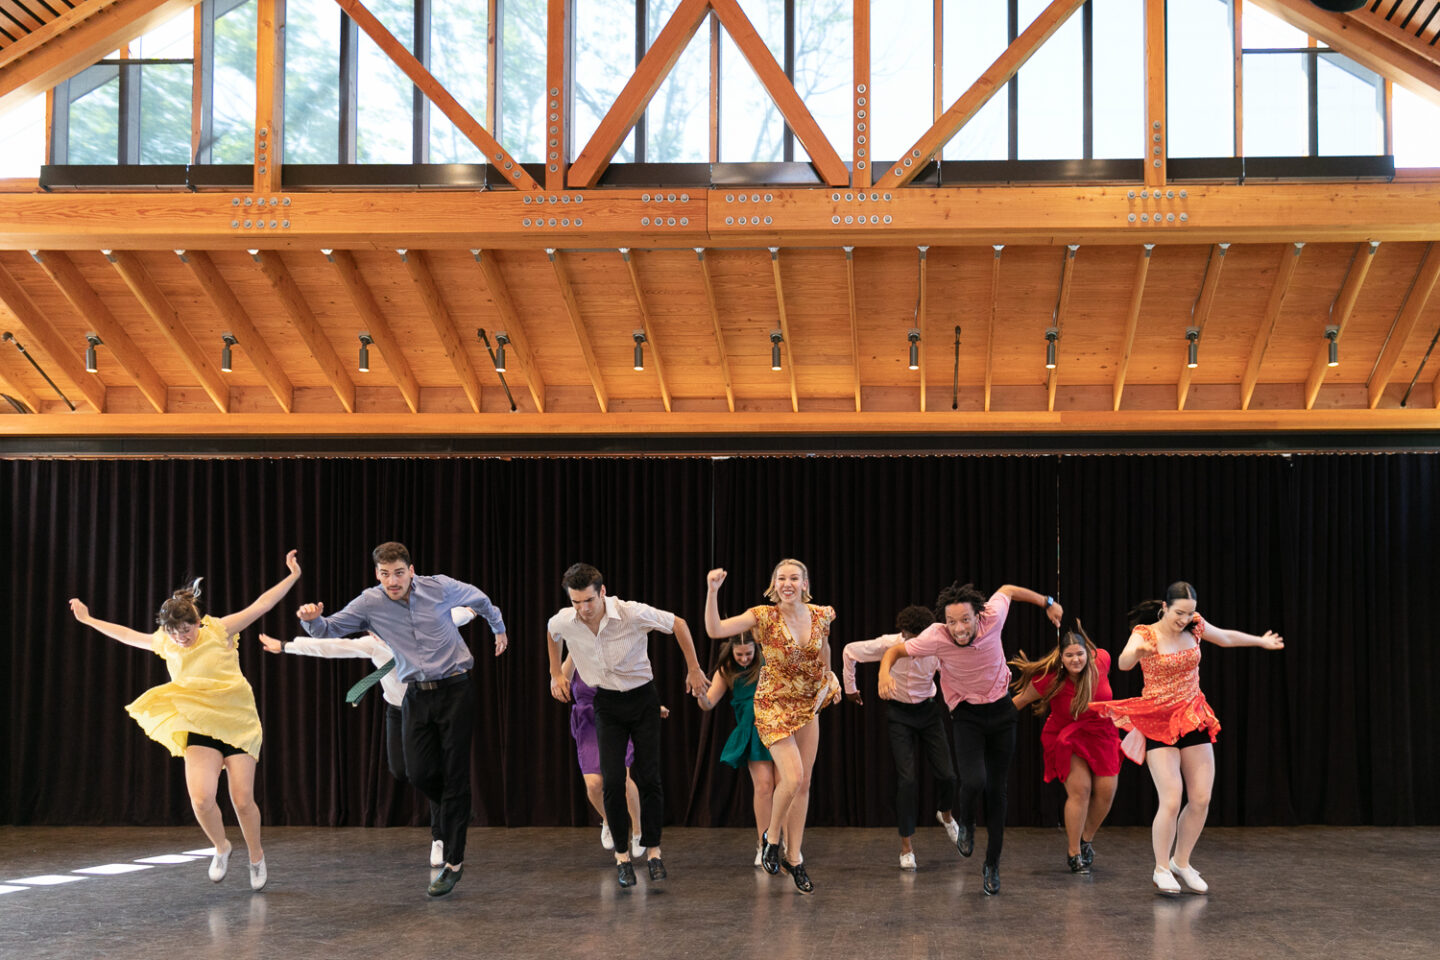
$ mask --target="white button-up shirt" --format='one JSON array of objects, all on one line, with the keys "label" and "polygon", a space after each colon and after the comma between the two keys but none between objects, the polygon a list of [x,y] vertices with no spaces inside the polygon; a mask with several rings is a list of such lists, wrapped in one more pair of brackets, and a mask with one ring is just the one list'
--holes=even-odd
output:
[{"label": "white button-up shirt", "polygon": [[[899,658],[891,667],[891,676],[896,685],[895,701],[910,704],[922,703],[937,693],[933,677],[939,668],[938,658],[931,656]],[[898,632],[865,641],[857,641],[847,644],[842,650],[844,687],[847,693],[857,693],[856,662],[872,662],[881,660],[889,648],[904,641]]]},{"label": "white button-up shirt", "polygon": [[586,684],[599,689],[626,691],[640,687],[654,678],[648,655],[648,633],[653,630],[673,634],[675,617],[673,613],[657,609],[643,603],[605,596],[605,611],[598,632],[593,633],[572,608],[562,609],[549,620],[547,630],[553,640],[563,644],[572,657],[577,671]]}]

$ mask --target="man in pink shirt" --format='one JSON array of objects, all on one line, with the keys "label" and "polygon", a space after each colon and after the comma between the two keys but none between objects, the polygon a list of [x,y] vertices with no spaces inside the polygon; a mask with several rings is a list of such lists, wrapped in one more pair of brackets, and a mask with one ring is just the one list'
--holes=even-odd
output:
[{"label": "man in pink shirt", "polygon": [[[906,658],[893,665],[891,675],[898,689],[885,709],[896,773],[896,813],[901,845],[900,869],[915,870],[917,866],[911,839],[916,831],[918,790],[917,754],[923,746],[934,776],[938,819],[954,844],[959,842],[959,826],[951,814],[957,787],[950,747],[944,727],[945,712],[936,698],[935,674],[939,665],[934,656]],[[843,649],[843,680],[846,698],[857,705],[862,704],[855,677],[856,663],[879,661],[890,648],[915,638],[934,623],[934,612],[922,606],[909,606],[900,611],[896,621],[897,633],[848,644]]]},{"label": "man in pink shirt", "polygon": [[953,584],[940,592],[935,608],[944,615],[944,623],[931,626],[914,639],[891,647],[880,661],[879,695],[893,700],[898,688],[890,669],[902,657],[934,656],[938,658],[942,690],[951,715],[960,782],[958,850],[966,857],[973,852],[976,803],[983,792],[988,835],[985,863],[982,869],[984,894],[996,895],[1000,887],[998,865],[1003,846],[1008,771],[1015,750],[1017,714],[1008,692],[1010,676],[1000,634],[1014,600],[1039,605],[1058,628],[1064,610],[1053,598],[1015,585],[1003,585],[988,599],[971,584]]}]

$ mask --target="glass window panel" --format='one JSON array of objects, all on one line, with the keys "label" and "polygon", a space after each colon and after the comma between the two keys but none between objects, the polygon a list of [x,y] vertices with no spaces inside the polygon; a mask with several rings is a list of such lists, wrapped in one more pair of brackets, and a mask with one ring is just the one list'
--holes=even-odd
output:
[{"label": "glass window panel", "polygon": [[1395,162],[1397,167],[1440,167],[1440,106],[1398,85],[1392,85],[1392,116]]},{"label": "glass window panel", "polygon": [[[722,29],[720,101],[720,160],[727,162],[773,162],[783,160],[783,118],[747,61],[726,31]],[[777,62],[784,64],[784,0],[741,0],[740,5]]]},{"label": "glass window panel", "polygon": [[191,65],[152,64],[140,66],[139,163],[188,164],[191,156],[191,123],[193,90]]},{"label": "glass window panel", "polygon": [[47,162],[45,155],[45,132],[46,96],[43,92],[6,114],[4,127],[0,127],[0,178],[38,178],[41,165]]},{"label": "glass window panel", "polygon": [[[851,158],[851,104],[850,87],[853,81],[853,4],[848,0],[796,0],[795,88],[831,145],[844,161]],[[808,159],[808,154],[797,138],[793,152],[796,160]]]},{"label": "glass window panel", "polygon": [[879,164],[875,169],[884,171],[890,163],[900,159],[933,124],[933,0],[891,0],[883,5],[872,5],[871,36],[871,86],[870,109],[872,158]]},{"label": "glass window panel", "polygon": [[1273,14],[1259,7],[1250,0],[1245,0],[1241,25],[1243,47],[1247,49],[1262,48],[1303,48],[1308,46],[1308,36],[1304,31],[1288,24]]},{"label": "glass window panel", "polygon": [[[948,109],[1008,47],[1008,4],[995,2],[947,4],[943,24],[943,106]],[[1002,160],[1008,158],[1008,85],[996,92],[989,101],[945,146],[942,157],[947,160]]]},{"label": "glass window panel", "polygon": [[[413,136],[414,124],[414,86],[400,69],[362,30],[359,37],[358,59],[356,141],[357,162],[362,163],[389,163],[408,164],[414,162]],[[366,0],[368,9],[407,50],[414,51],[414,6],[412,0]]]},{"label": "glass window panel", "polygon": [[213,125],[212,162],[219,164],[252,164],[254,156],[254,121],[256,106],[256,65],[257,7],[255,0],[248,1],[218,17],[214,29],[215,57],[213,76]]},{"label": "glass window panel", "polygon": [[1257,157],[1276,156],[1305,156],[1309,154],[1309,89],[1307,68],[1308,54],[1298,53],[1276,54],[1245,54],[1243,61],[1244,92],[1243,103],[1243,143],[1245,155]]},{"label": "glass window panel", "polygon": [[340,10],[332,0],[287,0],[286,17],[284,162],[296,164],[331,164],[342,162],[339,152],[339,100]]},{"label": "glass window panel", "polygon": [[68,153],[67,162],[71,164],[116,164],[118,160],[119,138],[119,68],[114,65],[97,65],[86,69],[69,81],[71,101],[69,108]]},{"label": "glass window panel", "polygon": [[[634,71],[635,27],[635,0],[576,0],[574,37],[571,132],[573,145],[572,157],[584,147]],[[633,162],[635,133],[632,129],[613,158],[613,162]]]},{"label": "glass window panel", "polygon": [[[1018,158],[1023,159],[1063,159],[1083,157],[1083,26],[1081,13],[1077,10],[1030,58],[1018,73]],[[1046,0],[1022,0],[1019,4],[1019,23],[1023,32],[1049,4]]]},{"label": "glass window panel", "polygon": [[1234,155],[1234,51],[1231,0],[1171,0],[1167,4],[1167,89],[1168,155],[1174,157],[1228,157]]},{"label": "glass window panel", "polygon": [[1090,0],[1093,11],[1093,156],[1097,158],[1135,158],[1146,154],[1144,92],[1145,88],[1143,0]]},{"label": "glass window panel", "polygon": [[186,10],[131,43],[130,48],[131,58],[193,59],[194,13],[190,10]]},{"label": "glass window panel", "polygon": [[[646,109],[646,162],[709,162],[710,22],[709,18],[703,22]],[[652,44],[678,5],[679,0],[647,0],[647,46]],[[577,150],[583,146],[577,139]]]},{"label": "glass window panel", "polygon": [[505,0],[502,19],[500,96],[501,100],[500,126],[503,135],[499,139],[510,154],[521,162],[540,162],[543,158],[543,139],[545,127],[546,38],[547,6],[545,0]]},{"label": "glass window panel", "polygon": [[[488,67],[488,6],[471,0],[432,0],[431,23],[431,72],[479,124],[485,126],[488,107],[487,73]],[[430,161],[436,163],[477,163],[485,161],[481,151],[441,112],[430,104]]]},{"label": "glass window panel", "polygon": [[1384,104],[1383,81],[1378,75],[1340,54],[1318,55],[1318,123],[1319,151],[1321,156],[1350,155],[1381,155],[1384,151]]}]

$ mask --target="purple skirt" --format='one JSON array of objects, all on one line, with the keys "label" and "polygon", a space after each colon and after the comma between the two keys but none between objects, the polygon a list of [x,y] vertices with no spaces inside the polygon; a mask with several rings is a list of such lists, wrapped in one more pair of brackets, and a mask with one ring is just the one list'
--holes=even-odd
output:
[{"label": "purple skirt", "polygon": [[[571,732],[576,744],[577,761],[583,775],[599,775],[601,772],[593,702],[595,693],[576,673],[571,679],[571,692],[573,701],[570,718]],[[625,763],[626,768],[632,767],[634,750],[632,742],[627,744]]]}]

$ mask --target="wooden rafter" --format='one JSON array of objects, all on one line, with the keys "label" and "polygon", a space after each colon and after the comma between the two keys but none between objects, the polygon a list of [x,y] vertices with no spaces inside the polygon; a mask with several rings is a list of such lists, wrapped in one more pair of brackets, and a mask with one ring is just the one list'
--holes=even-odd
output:
[{"label": "wooden rafter", "polygon": [[283,145],[284,97],[284,77],[282,68],[284,29],[284,0],[257,0],[257,37],[256,112],[254,134],[254,190],[257,195],[267,196],[280,192]]},{"label": "wooden rafter", "polygon": [[[1052,326],[1062,334],[1072,288],[1072,279],[1078,245],[1067,245],[1064,257],[1057,301]],[[1056,366],[1047,371],[1047,410],[1053,411],[1059,376],[1059,358],[1057,349]]]},{"label": "wooden rafter", "polygon": [[917,248],[918,256],[918,277],[917,306],[915,318],[915,326],[919,333],[918,349],[919,353],[919,408],[922,413],[927,410],[925,358],[925,322],[927,314],[927,302],[928,286],[927,281],[928,247],[923,245]]},{"label": "wooden rafter", "polygon": [[338,357],[328,337],[312,311],[278,251],[260,250],[254,257],[281,303],[290,322],[304,341],[311,355],[347,413],[355,413],[355,386]]},{"label": "wooden rafter", "polygon": [[[17,23],[23,29],[28,32],[38,29],[43,25],[42,21],[36,18],[30,10],[14,0],[0,0],[0,10]],[[0,20],[7,32],[13,32],[13,28],[8,20]]]},{"label": "wooden rafter", "polygon": [[880,181],[880,185],[886,187],[902,186],[910,182],[919,172],[944,146],[1018,71],[1049,37],[1063,25],[1086,0],[1053,0],[1050,4],[980,76]]},{"label": "wooden rafter", "polygon": [[995,335],[998,306],[1001,263],[1004,244],[992,244],[993,253],[987,331],[987,349],[984,374],[984,411],[989,412],[991,408],[991,400],[993,381],[993,366]]},{"label": "wooden rafter", "polygon": [[1168,129],[1166,109],[1166,0],[1145,0],[1144,14],[1146,83],[1145,88],[1145,113],[1146,117],[1144,179],[1145,185],[1150,188],[1163,187],[1167,180]]},{"label": "wooden rafter", "polygon": [[1407,342],[1426,306],[1440,276],[1440,243],[1431,242],[1401,309],[1397,315],[1368,385],[1368,407],[1373,410],[1378,406],[1391,376],[1399,363]]},{"label": "wooden rafter", "polygon": [[[860,366],[860,352],[853,251],[853,246],[844,246],[846,266],[848,308],[851,338],[855,404],[856,413],[862,411],[862,396]],[[868,0],[858,0],[857,9],[862,4],[868,5]]]},{"label": "wooden rafter", "polygon": [[[1190,323],[1196,330],[1197,342],[1201,339],[1212,308],[1216,292],[1230,244],[1222,243],[1211,246],[1201,289],[1193,306]],[[1185,410],[1193,373],[1187,362],[1181,366],[1177,388],[1177,410]]]},{"label": "wooden rafter", "polygon": [[4,266],[0,264],[0,299],[24,326],[31,340],[27,347],[37,346],[48,355],[60,374],[70,381],[96,412],[104,412],[106,388],[98,378],[86,372],[82,363],[67,345],[46,316],[30,299],[21,286]]},{"label": "wooden rafter", "polygon": [[537,412],[545,413],[546,387],[529,345],[524,326],[510,296],[508,286],[493,255],[479,250],[471,250],[472,256],[479,267],[506,333],[514,356],[525,376],[527,387],[535,404]]},{"label": "wooden rafter", "polygon": [[183,320],[148,272],[137,253],[129,251],[115,251],[106,256],[149,315],[154,320],[162,335],[176,351],[220,412],[229,412],[229,388],[220,373],[208,360],[184,324]]},{"label": "wooden rafter", "polygon": [[735,413],[735,398],[727,352],[713,280],[704,248],[695,248],[714,332],[720,369],[723,379],[729,413]]},{"label": "wooden rafter", "polygon": [[805,148],[822,181],[831,186],[844,186],[850,182],[849,171],[763,40],[736,0],[710,0],[711,6],[797,138]]},{"label": "wooden rafter", "polygon": [[872,184],[871,147],[871,95],[871,4],[870,0],[853,0],[853,51],[852,55],[853,77],[851,89],[853,186],[858,190],[868,189]]},{"label": "wooden rafter", "polygon": [[155,410],[163,414],[167,408],[167,386],[139,348],[132,341],[123,324],[116,319],[106,303],[92,288],[66,253],[59,251],[37,252],[32,255],[60,291],[101,340]]},{"label": "wooden rafter", "polygon": [[416,287],[431,324],[474,412],[481,412],[481,386],[477,375],[464,349],[456,326],[445,304],[430,266],[429,256],[423,250],[408,250],[401,256]]},{"label": "wooden rafter", "polygon": [[571,167],[568,180],[571,187],[593,187],[668,75],[709,11],[709,0],[682,0],[676,8]]},{"label": "wooden rafter", "polygon": [[283,411],[289,413],[293,411],[294,389],[289,378],[265,339],[254,326],[248,313],[209,255],[204,251],[176,251],[180,259],[187,267],[214,307],[217,314],[235,337],[240,350],[263,379],[268,389]]},{"label": "wooden rafter", "polygon": [[771,247],[769,250],[777,305],[778,325],[782,338],[781,346],[784,357],[784,363],[789,379],[792,411],[798,412],[799,408],[794,359],[795,353],[792,346],[780,267],[779,248]]},{"label": "wooden rafter", "polygon": [[408,360],[403,351],[400,338],[396,336],[368,285],[354,256],[350,251],[335,249],[327,258],[333,265],[348,293],[361,323],[365,324],[386,362],[388,368],[408,406],[412,412],[419,412],[420,388]]},{"label": "wooden rafter", "polygon": [[1294,242],[1283,250],[1264,314],[1253,344],[1251,354],[1241,381],[1240,410],[1248,410],[1264,357],[1272,336],[1295,270],[1305,245],[1303,242]]},{"label": "wooden rafter", "polygon": [[562,297],[587,369],[601,413],[608,412],[608,397],[601,372],[590,341],[587,327],[575,297],[572,284],[560,250],[548,247],[546,252],[552,266],[559,291]]},{"label": "wooden rafter", "polygon": [[[1344,282],[1331,308],[1326,326],[1335,325],[1337,342],[1343,335],[1379,245],[1378,241],[1357,245]],[[1305,385],[1305,409],[1312,409],[1328,368],[1329,340],[1322,338]]]},{"label": "wooden rafter", "polygon": [[568,40],[572,27],[569,16],[571,5],[567,0],[547,0],[547,55],[545,99],[547,103],[545,189],[553,193],[562,192],[565,188],[565,180],[568,168],[569,130],[570,123],[568,70],[570,47]]},{"label": "wooden rafter", "polygon": [[636,252],[626,248],[621,248],[620,252],[630,278],[640,319],[640,328],[644,333],[655,370],[664,408],[668,412],[672,411],[672,400],[665,374],[662,348],[656,339],[649,309],[638,276],[638,265],[636,261]]},{"label": "wooden rafter", "polygon": [[1145,243],[1140,250],[1132,282],[1130,303],[1127,312],[1126,327],[1122,342],[1121,357],[1117,365],[1113,388],[1113,411],[1120,410],[1128,368],[1132,353],[1148,271],[1151,261],[1154,243]]},{"label": "wooden rafter", "polygon": [[500,169],[506,180],[522,190],[537,191],[542,188],[494,138],[413,55],[359,0],[334,0],[420,90],[486,157],[487,162]]}]

